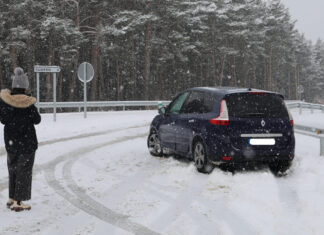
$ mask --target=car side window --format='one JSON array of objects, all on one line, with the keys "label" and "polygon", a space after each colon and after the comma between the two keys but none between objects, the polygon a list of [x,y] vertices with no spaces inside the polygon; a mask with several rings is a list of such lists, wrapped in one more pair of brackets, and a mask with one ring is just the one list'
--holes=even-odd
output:
[{"label": "car side window", "polygon": [[218,98],[216,95],[209,93],[205,93],[204,96],[204,106],[206,110],[207,113],[212,111],[215,105]]},{"label": "car side window", "polygon": [[213,106],[211,100],[211,95],[203,92],[197,92],[195,91],[191,93],[186,102],[184,105],[183,109],[180,111],[183,113],[207,113],[211,111]]},{"label": "car side window", "polygon": [[188,94],[190,93],[186,92],[180,95],[171,103],[169,108],[168,109],[168,113],[175,114],[179,114],[182,107],[185,101],[188,96]]}]

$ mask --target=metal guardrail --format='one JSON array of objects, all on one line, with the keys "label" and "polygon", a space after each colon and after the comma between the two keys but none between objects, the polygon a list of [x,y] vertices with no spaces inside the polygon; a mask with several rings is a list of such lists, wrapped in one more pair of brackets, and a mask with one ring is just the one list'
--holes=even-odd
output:
[{"label": "metal guardrail", "polygon": [[[87,107],[98,108],[103,108],[103,107],[107,108],[112,107],[122,107],[124,111],[128,107],[144,107],[157,106],[162,103],[162,105],[166,105],[170,103],[170,101],[89,101],[87,103]],[[324,130],[322,129],[294,124],[295,132],[301,134],[321,139],[320,140],[320,155],[324,157]],[[324,114],[324,105],[307,103],[298,101],[291,101],[287,100],[286,103],[288,108],[291,109],[295,108],[299,108],[299,113],[302,114],[303,109],[310,109],[312,114],[316,110],[321,110]],[[56,108],[77,108],[80,113],[84,106],[84,102],[56,102]],[[37,106],[38,108],[47,109],[53,109],[55,105],[51,102],[40,102]]]},{"label": "metal guardrail", "polygon": [[[306,126],[295,124],[294,127],[296,133],[309,136],[311,137],[318,138],[320,141],[320,156],[324,156],[324,129],[317,128]],[[313,114],[315,110],[321,110],[323,114],[324,112],[324,105],[319,104],[315,104],[295,101],[291,102],[288,101],[287,103],[286,101],[288,109],[299,108],[299,114],[302,114],[304,108],[305,109],[309,109]]]},{"label": "metal guardrail", "polygon": [[[160,102],[164,105],[166,105],[170,103],[170,101],[91,101],[87,102],[87,107],[123,107],[124,110],[125,108],[126,107],[140,107],[157,106]],[[311,111],[318,110],[322,110],[323,114],[324,112],[324,105],[307,103],[303,102],[289,101],[289,99],[286,103],[289,109],[295,108],[299,108],[302,112],[303,109],[310,109]],[[83,108],[84,104],[83,102],[57,102],[56,105],[57,108],[77,108],[79,109]],[[41,102],[35,106],[44,109],[53,109],[54,105],[53,102]]]},{"label": "metal guardrail", "polygon": [[321,110],[324,114],[324,105],[319,104],[315,104],[303,102],[290,101],[286,101],[287,107],[290,109],[295,108],[299,108],[299,113],[302,114],[303,109],[309,109],[313,114],[314,110]]},{"label": "metal guardrail", "polygon": [[[126,107],[141,107],[158,106],[159,103],[163,103],[161,104],[166,105],[170,103],[170,101],[91,101],[87,102],[87,107],[99,108],[108,107],[122,107],[124,111]],[[57,102],[56,104],[56,108],[78,108],[79,112],[84,106],[84,102]],[[41,102],[36,106],[43,109],[53,109],[55,105],[51,102]]]},{"label": "metal guardrail", "polygon": [[323,134],[324,134],[324,129],[317,128],[306,126],[295,124],[294,123],[294,128],[305,132],[314,133],[318,135]]},{"label": "metal guardrail", "polygon": [[[301,130],[305,128],[303,126],[301,129],[297,129],[295,126],[295,133],[296,133],[312,137],[317,138],[320,140],[320,156],[324,156],[324,134],[315,133],[311,131],[310,131]],[[322,131],[321,133],[323,133]]]}]

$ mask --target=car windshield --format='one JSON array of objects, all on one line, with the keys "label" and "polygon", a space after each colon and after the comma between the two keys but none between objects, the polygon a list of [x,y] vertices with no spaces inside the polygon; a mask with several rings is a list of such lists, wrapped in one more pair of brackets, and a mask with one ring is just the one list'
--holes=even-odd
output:
[{"label": "car windshield", "polygon": [[229,112],[230,117],[243,118],[279,118],[288,117],[288,112],[284,103],[283,99],[278,95],[263,93],[265,94],[239,93],[237,94],[231,94],[226,97],[226,101]]}]

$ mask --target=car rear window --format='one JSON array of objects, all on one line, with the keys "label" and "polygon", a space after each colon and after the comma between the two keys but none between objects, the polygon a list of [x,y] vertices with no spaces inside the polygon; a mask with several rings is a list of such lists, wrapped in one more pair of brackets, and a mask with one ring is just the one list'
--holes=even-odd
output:
[{"label": "car rear window", "polygon": [[231,94],[225,97],[230,117],[245,118],[279,118],[288,117],[288,112],[284,103],[284,101],[279,95],[266,93],[239,93],[235,94]]}]

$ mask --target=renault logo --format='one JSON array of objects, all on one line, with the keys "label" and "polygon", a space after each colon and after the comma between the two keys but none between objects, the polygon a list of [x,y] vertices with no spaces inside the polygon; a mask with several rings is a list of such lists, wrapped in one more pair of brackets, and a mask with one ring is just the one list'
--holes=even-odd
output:
[{"label": "renault logo", "polygon": [[264,127],[266,123],[265,122],[263,119],[261,122],[261,126]]}]

